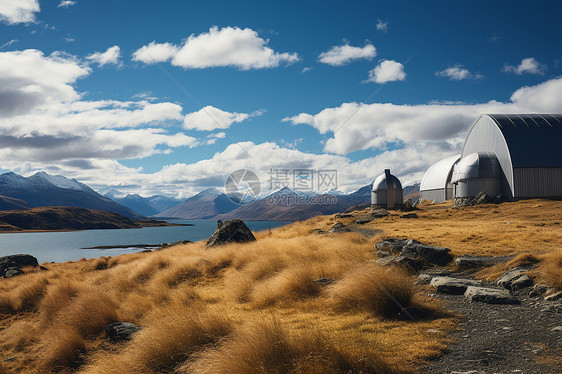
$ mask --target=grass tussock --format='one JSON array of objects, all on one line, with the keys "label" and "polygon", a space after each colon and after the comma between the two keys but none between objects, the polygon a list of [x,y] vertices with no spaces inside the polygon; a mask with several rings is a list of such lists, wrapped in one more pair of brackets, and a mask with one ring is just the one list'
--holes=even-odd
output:
[{"label": "grass tussock", "polygon": [[178,369],[177,373],[204,374],[239,374],[252,373],[305,374],[368,373],[397,373],[376,354],[359,354],[348,347],[341,347],[317,331],[308,334],[298,333],[289,333],[278,321],[270,320],[241,326],[229,337],[221,341],[219,345],[197,353],[187,362]]},{"label": "grass tussock", "polygon": [[412,302],[414,294],[414,288],[412,280],[404,270],[396,267],[391,267],[385,268],[374,265],[359,265],[349,271],[342,280],[331,286],[328,291],[328,295],[331,301],[337,310],[359,309],[368,311],[380,316],[387,317],[396,317],[400,315],[404,309],[408,308]]},{"label": "grass tussock", "polygon": [[12,349],[17,352],[21,352],[30,345],[38,342],[38,337],[41,335],[37,325],[30,321],[22,320],[24,321],[17,321],[6,327],[3,331],[5,338],[2,345],[6,349]]},{"label": "grass tussock", "polygon": [[552,252],[543,256],[543,261],[540,263],[538,268],[540,276],[541,281],[550,286],[558,289],[562,289],[562,249]]},{"label": "grass tussock", "polygon": [[137,333],[127,347],[120,354],[107,356],[86,368],[85,373],[160,373],[173,372],[176,367],[182,364],[194,353],[217,342],[232,332],[232,323],[224,314],[204,308],[198,308],[182,305],[174,305],[166,308],[156,315],[152,316],[150,325]]},{"label": "grass tussock", "polygon": [[86,350],[86,346],[83,338],[79,332],[73,329],[70,329],[61,334],[53,334],[44,346],[39,359],[41,366],[52,372],[62,371],[69,369],[75,369],[81,366],[84,361]]},{"label": "grass tussock", "polygon": [[18,282],[21,278],[10,279],[11,283],[17,284],[11,292],[6,292],[0,293],[0,313],[11,313],[31,310],[40,302],[48,285],[47,275],[39,273],[27,275],[25,282]]},{"label": "grass tussock", "polygon": [[116,312],[117,306],[115,302],[102,290],[98,289],[86,289],[68,305],[62,309],[54,316],[53,321],[55,328],[60,331],[68,328],[75,329],[83,338],[91,338],[101,333],[108,324],[118,321],[118,317]]},{"label": "grass tussock", "polygon": [[311,271],[310,267],[301,266],[283,270],[283,271],[266,281],[255,285],[251,297],[256,307],[263,307],[275,304],[281,302],[300,300],[310,297],[314,297],[320,293],[321,287],[319,283],[315,281],[317,278]]}]

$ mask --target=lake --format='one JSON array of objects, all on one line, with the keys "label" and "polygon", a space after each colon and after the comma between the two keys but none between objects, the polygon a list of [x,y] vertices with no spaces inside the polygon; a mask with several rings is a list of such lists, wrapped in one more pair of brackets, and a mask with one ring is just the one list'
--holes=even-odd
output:
[{"label": "lake", "polygon": [[[151,244],[155,245],[185,240],[197,241],[206,239],[216,230],[216,221],[203,221],[169,220],[170,223],[189,223],[195,226],[180,226],[150,227],[138,229],[121,229],[91,230],[64,232],[10,233],[0,233],[0,256],[15,254],[29,254],[35,256],[40,263],[47,262],[55,262],[76,261],[82,258],[95,258],[103,256],[113,256],[136,252],[143,249],[126,248],[104,249],[81,249],[89,247],[121,245]],[[286,221],[244,221],[252,231],[265,230],[285,225],[292,222]]]}]

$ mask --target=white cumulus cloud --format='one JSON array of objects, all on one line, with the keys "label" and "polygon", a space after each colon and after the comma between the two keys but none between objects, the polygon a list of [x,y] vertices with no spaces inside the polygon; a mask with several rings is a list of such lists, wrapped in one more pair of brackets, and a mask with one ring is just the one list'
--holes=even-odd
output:
[{"label": "white cumulus cloud", "polygon": [[370,60],[376,56],[376,48],[372,44],[368,44],[363,47],[356,47],[346,44],[339,46],[333,46],[330,50],[321,53],[318,57],[318,61],[334,66],[340,66],[345,65],[353,61],[353,60],[364,59]]},{"label": "white cumulus cloud", "polygon": [[164,62],[170,60],[177,54],[180,49],[180,47],[170,43],[157,43],[154,41],[142,47],[133,53],[133,61],[140,61],[146,64],[151,64],[155,63]]},{"label": "white cumulus cloud", "polygon": [[507,65],[507,64],[503,67],[502,71],[514,73],[518,75],[527,74],[533,74],[544,75],[546,69],[546,65],[539,63],[533,56],[528,58],[524,58],[518,66]]},{"label": "white cumulus cloud", "polygon": [[381,84],[392,81],[404,81],[406,78],[406,74],[404,70],[404,66],[400,63],[393,60],[382,60],[378,65],[369,72],[369,78],[367,81],[375,82]]},{"label": "white cumulus cloud", "polygon": [[167,124],[180,124],[184,117],[180,105],[168,102],[153,103],[146,100],[130,101],[103,100],[93,101],[84,101],[81,94],[73,88],[77,80],[90,74],[91,69],[83,64],[74,56],[57,52],[47,56],[37,50],[0,52],[0,167],[14,168],[14,154],[18,154],[17,161],[21,166],[30,163],[36,165],[48,163],[52,167],[69,163],[86,167],[96,160],[114,160],[142,158],[158,153],[170,152],[173,148],[201,146],[205,143],[180,131],[171,132],[166,129]]},{"label": "white cumulus cloud", "polygon": [[113,65],[119,66],[122,64],[120,60],[121,55],[119,46],[115,45],[115,46],[110,47],[104,52],[96,52],[91,54],[86,57],[86,59],[98,64],[98,66]]},{"label": "white cumulus cloud", "polygon": [[234,67],[243,70],[269,68],[276,67],[283,63],[289,64],[299,61],[297,53],[282,53],[276,52],[267,45],[269,41],[259,37],[258,33],[250,28],[226,27],[220,29],[215,25],[207,32],[197,35],[191,34],[181,47],[168,43],[159,44],[154,42],[142,47],[133,54],[133,59],[149,64],[172,59],[172,65],[192,69],[198,69],[214,67]]},{"label": "white cumulus cloud", "polygon": [[184,129],[192,129],[204,131],[211,131],[217,129],[227,129],[234,123],[239,123],[252,117],[261,115],[264,111],[257,111],[250,114],[224,111],[218,108],[211,106],[207,106],[197,111],[186,115],[184,121]]},{"label": "white cumulus cloud", "polygon": [[481,113],[526,113],[530,112],[557,113],[562,105],[562,77],[533,86],[520,88],[513,93],[509,102],[492,101],[476,104],[447,104],[399,105],[388,103],[365,104],[352,102],[344,103],[337,107],[325,109],[314,115],[304,113],[284,119],[295,124],[306,124],[312,126],[322,134],[329,134],[329,138],[324,145],[324,151],[343,155],[359,150],[383,150],[392,145],[415,146],[420,149],[431,146],[435,152],[438,148],[441,155],[459,150],[470,126]]},{"label": "white cumulus cloud", "polygon": [[38,0],[0,0],[0,21],[10,24],[12,24],[35,22],[35,13],[41,12]]},{"label": "white cumulus cloud", "polygon": [[435,73],[436,76],[449,78],[449,80],[457,80],[477,79],[483,77],[479,74],[474,74],[472,73],[462,65],[458,64],[448,68],[441,71]]}]

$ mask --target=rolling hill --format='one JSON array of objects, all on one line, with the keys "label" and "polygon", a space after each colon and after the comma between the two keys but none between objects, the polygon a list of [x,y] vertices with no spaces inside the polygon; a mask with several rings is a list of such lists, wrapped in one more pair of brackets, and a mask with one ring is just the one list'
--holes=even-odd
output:
[{"label": "rolling hill", "polygon": [[128,218],[113,212],[82,208],[78,207],[69,207],[59,206],[57,207],[41,207],[22,210],[0,211],[0,231],[11,232],[27,230],[75,230],[136,228],[165,225],[165,223],[153,220],[139,221],[132,220]]}]

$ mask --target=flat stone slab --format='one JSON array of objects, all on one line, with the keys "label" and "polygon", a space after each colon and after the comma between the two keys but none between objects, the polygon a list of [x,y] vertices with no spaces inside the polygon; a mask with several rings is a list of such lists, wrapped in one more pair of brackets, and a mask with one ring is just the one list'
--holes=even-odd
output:
[{"label": "flat stone slab", "polygon": [[471,301],[482,302],[492,304],[518,304],[519,302],[508,290],[504,289],[483,287],[473,286],[468,286],[463,296]]},{"label": "flat stone slab", "polygon": [[487,267],[495,265],[498,261],[492,256],[459,256],[455,258],[455,263],[460,271],[471,269]]},{"label": "flat stone slab", "polygon": [[481,281],[466,279],[455,278],[446,276],[436,276],[431,280],[430,285],[435,288],[438,293],[451,294],[456,295],[460,295],[464,293],[469,286],[477,286],[481,285]]}]

